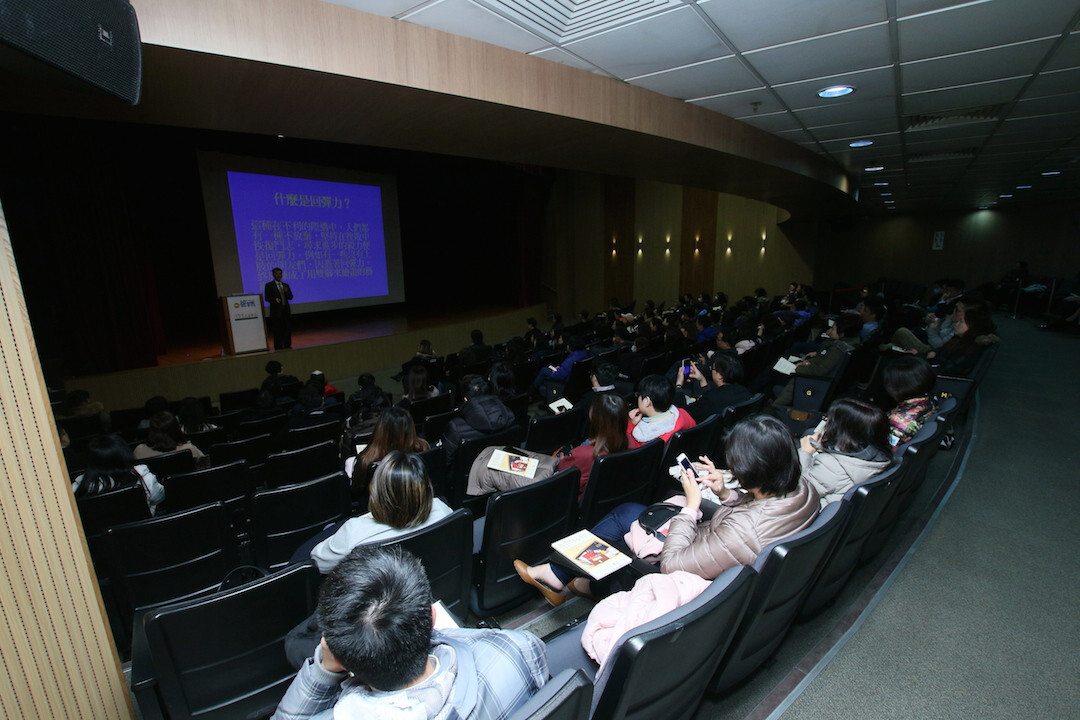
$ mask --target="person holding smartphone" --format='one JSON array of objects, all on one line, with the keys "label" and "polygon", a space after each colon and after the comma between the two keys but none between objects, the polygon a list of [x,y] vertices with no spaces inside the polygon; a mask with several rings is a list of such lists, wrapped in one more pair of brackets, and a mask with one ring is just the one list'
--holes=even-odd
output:
[{"label": "person holding smartphone", "polygon": [[677,373],[676,384],[676,404],[684,409],[699,424],[712,414],[722,414],[727,407],[749,399],[752,394],[740,384],[743,378],[743,365],[738,357],[716,352],[707,364],[709,376],[708,380],[696,363],[685,361],[688,365]]}]

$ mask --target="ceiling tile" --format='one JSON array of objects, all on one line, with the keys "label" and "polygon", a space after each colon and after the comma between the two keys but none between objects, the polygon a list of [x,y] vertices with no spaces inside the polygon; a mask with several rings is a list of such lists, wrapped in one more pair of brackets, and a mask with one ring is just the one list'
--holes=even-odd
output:
[{"label": "ceiling tile", "polygon": [[534,57],[538,57],[557,62],[577,68],[600,74],[608,75],[600,69],[588,62],[560,48],[551,47],[531,53]]},{"label": "ceiling tile", "polygon": [[971,3],[942,12],[900,19],[898,25],[900,60],[904,62],[1007,44],[1060,34],[1076,10],[1075,3],[1058,0],[998,0],[993,2]]},{"label": "ceiling tile", "polygon": [[809,128],[812,134],[820,141],[848,138],[853,139],[869,135],[893,132],[897,131],[896,122],[894,118],[874,121],[861,121]]},{"label": "ceiling tile", "polygon": [[775,133],[786,130],[801,130],[801,127],[791,114],[786,112],[781,112],[764,115],[758,115],[741,118],[741,121],[771,133]]},{"label": "ceiling tile", "polygon": [[627,25],[578,41],[567,43],[565,47],[615,76],[623,79],[683,66],[727,55],[731,52],[691,8],[684,6],[673,11]]},{"label": "ceiling tile", "polygon": [[442,0],[404,18],[409,22],[485,42],[526,53],[548,47],[551,43],[494,13],[489,10],[467,0]]},{"label": "ceiling tile", "polygon": [[1018,103],[1010,115],[1011,118],[1051,114],[1076,111],[1080,110],[1080,92],[1072,92],[1074,93],[1023,100]]},{"label": "ceiling tile", "polygon": [[1076,92],[1080,85],[1080,68],[1069,69],[1042,73],[1034,79],[1025,93],[1025,98],[1032,98]]},{"label": "ceiling tile", "polygon": [[[868,99],[886,97],[892,98],[897,93],[892,66],[887,66],[862,71],[778,85],[774,86],[775,92],[793,109],[802,109],[823,106],[831,106]],[[844,98],[822,99],[817,94],[822,88],[839,84],[851,85],[856,91]]]},{"label": "ceiling tile", "polygon": [[983,120],[985,121],[953,125],[931,126],[915,129],[910,129],[905,132],[905,138],[907,142],[919,142],[960,141],[969,143],[978,143],[985,139],[998,123],[996,119]]},{"label": "ceiling tile", "polygon": [[1028,78],[1017,78],[972,85],[906,94],[902,96],[902,106],[904,114],[933,114],[1010,102],[1015,98]]},{"label": "ceiling tile", "polygon": [[1060,114],[1021,118],[1007,118],[1002,129],[1006,133],[1019,132],[1036,134],[1044,138],[1048,137],[1071,138],[1075,135],[1080,127],[1080,112],[1069,112]]},{"label": "ceiling tile", "polygon": [[892,149],[900,146],[900,132],[891,132],[874,135],[863,136],[858,139],[872,140],[874,144],[863,148],[850,148],[849,144],[851,140],[847,138],[836,139],[822,142],[822,146],[828,151],[835,155],[846,152],[858,157],[868,157],[881,148]]},{"label": "ceiling tile", "polygon": [[778,84],[834,75],[884,66],[890,63],[890,57],[887,25],[883,23],[878,25],[866,26],[850,31],[816,38],[748,53],[744,56],[769,83]]},{"label": "ceiling tile", "polygon": [[796,116],[808,127],[812,127],[845,122],[849,122],[857,117],[860,121],[871,120],[888,119],[895,122],[896,114],[895,101],[891,96],[857,102],[844,103],[823,106],[794,111]]},{"label": "ceiling tile", "polygon": [[1070,68],[1080,67],[1080,30],[1070,34],[1050,59],[1045,68],[1046,71],[1058,70]]},{"label": "ceiling tile", "polygon": [[631,83],[669,96],[683,99],[698,98],[750,89],[760,86],[759,81],[749,72],[735,56],[726,57],[630,80]]},{"label": "ceiling tile", "polygon": [[763,114],[782,111],[783,109],[771,92],[765,88],[757,88],[746,91],[728,94],[693,101],[695,105],[732,117],[737,117],[754,114],[754,104],[759,103],[757,111]]},{"label": "ceiling tile", "polygon": [[914,62],[901,64],[902,87],[904,93],[955,86],[1032,74],[1053,43],[1052,38],[1036,41]]},{"label": "ceiling tile", "polygon": [[744,52],[885,21],[885,3],[862,0],[773,0],[755,3],[754,12],[748,12],[746,0],[708,0],[697,5],[707,14],[739,51]]}]

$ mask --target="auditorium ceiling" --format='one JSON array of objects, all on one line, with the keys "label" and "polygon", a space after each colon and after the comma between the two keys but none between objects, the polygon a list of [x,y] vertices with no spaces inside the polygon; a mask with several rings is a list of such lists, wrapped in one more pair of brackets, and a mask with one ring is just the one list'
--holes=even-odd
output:
[{"label": "auditorium ceiling", "polygon": [[[721,113],[796,143],[841,165],[859,184],[859,207],[866,212],[915,211],[945,207],[968,208],[1076,201],[1080,196],[1080,2],[1074,0],[673,0],[328,0],[338,4],[490,43],[609,77]],[[854,89],[847,95],[823,99],[818,92],[839,85]]]}]

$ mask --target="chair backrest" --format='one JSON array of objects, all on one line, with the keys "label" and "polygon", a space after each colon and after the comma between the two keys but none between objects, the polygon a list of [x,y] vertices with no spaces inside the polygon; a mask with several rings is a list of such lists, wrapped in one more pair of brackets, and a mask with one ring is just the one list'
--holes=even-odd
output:
[{"label": "chair backrest", "polygon": [[410,401],[409,411],[417,428],[420,428],[428,417],[439,414],[449,412],[453,409],[453,397],[448,393],[433,396],[433,397]]},{"label": "chair backrest", "polygon": [[[228,436],[233,437],[239,425],[243,420],[245,416],[245,411],[241,409],[228,412],[224,412],[211,418],[212,423],[225,429]],[[205,449],[204,452],[209,452]]]},{"label": "chair backrest", "polygon": [[826,506],[810,526],[764,548],[754,563],[759,579],[745,616],[710,685],[710,692],[716,694],[723,692],[755,671],[777,648],[799,612],[805,598],[849,517],[850,505],[837,501]]},{"label": "chair backrest", "polygon": [[216,444],[211,447],[210,453],[211,463],[216,466],[233,462],[237,460],[244,460],[253,465],[260,464],[264,462],[268,454],[273,451],[273,437],[269,434],[265,434],[256,437]]},{"label": "chair backrest", "polygon": [[523,448],[532,451],[549,454],[566,444],[577,445],[584,440],[585,426],[588,408],[585,403],[559,414],[546,416],[533,416],[529,422]]},{"label": "chair backrest", "polygon": [[59,420],[59,424],[66,430],[72,440],[99,434],[105,431],[105,427],[102,418],[101,414],[92,414],[73,417]]},{"label": "chair backrest", "polygon": [[589,392],[591,386],[590,375],[593,365],[593,358],[590,357],[573,363],[571,370],[563,389],[562,396],[575,403],[587,392]]},{"label": "chair backrest", "polygon": [[760,412],[764,406],[766,398],[761,392],[753,395],[748,399],[739,403],[736,403],[726,408],[722,416],[721,421],[724,432],[728,431],[745,418]]},{"label": "chair backrest", "polygon": [[531,396],[527,393],[520,393],[505,400],[504,404],[513,412],[518,425],[524,428],[528,425],[529,419],[528,408],[531,402]]},{"label": "chair backrest", "polygon": [[939,375],[934,390],[934,395],[940,403],[949,398],[955,398],[959,404],[955,413],[959,422],[963,422],[974,395],[975,383],[974,379]]},{"label": "chair backrest", "polygon": [[509,716],[509,720],[589,720],[593,691],[593,684],[581,669],[567,669],[553,677],[521,707]]},{"label": "chair backrest", "polygon": [[336,441],[328,440],[311,446],[268,455],[261,471],[262,482],[269,488],[304,482],[336,471],[341,468]]},{"label": "chair backrest", "polygon": [[841,353],[841,358],[829,378],[812,378],[795,375],[792,399],[792,408],[803,411],[823,411],[827,410],[832,399],[836,394],[845,375],[847,366],[851,357],[851,351]]},{"label": "chair backrest", "polygon": [[152,473],[159,478],[166,478],[174,474],[188,473],[195,470],[195,462],[193,454],[187,449],[180,449],[174,451],[135,461],[140,464],[145,464]]},{"label": "chair backrest", "polygon": [[251,499],[251,530],[255,553],[259,564],[270,569],[276,569],[285,566],[297,548],[329,524],[341,520],[348,514],[350,507],[348,478],[340,471],[310,481],[256,492]]},{"label": "chair backrest", "polygon": [[896,462],[883,472],[849,489],[841,501],[851,505],[850,517],[805,601],[799,617],[806,618],[813,616],[831,602],[840,592],[858,564],[863,549],[885,507],[889,503],[905,469],[902,463]]},{"label": "chair backrest", "polygon": [[471,609],[479,618],[499,614],[532,597],[532,589],[519,580],[513,565],[514,559],[521,559],[530,564],[542,563],[551,552],[551,543],[570,534],[574,530],[575,508],[580,479],[580,470],[571,467],[533,484],[492,495],[487,500],[482,543],[477,558]]},{"label": "chair backrest", "polygon": [[281,413],[258,419],[243,421],[237,427],[236,435],[238,439],[245,439],[267,434],[275,437],[284,431],[288,423],[288,414]]},{"label": "chair backrest", "polygon": [[441,446],[433,446],[417,455],[424,462],[435,497],[447,497],[448,488],[447,471],[446,450]]},{"label": "chair backrest", "polygon": [[517,424],[500,431],[462,442],[454,452],[452,464],[450,468],[448,480],[448,499],[451,506],[457,508],[462,507],[466,496],[468,476],[472,465],[478,455],[486,448],[490,446],[520,446],[523,434],[521,429]]},{"label": "chair backrest", "polygon": [[254,490],[251,475],[245,460],[237,460],[230,463],[201,470],[169,476],[166,497],[159,511],[176,512],[219,501],[224,502],[244,497]]},{"label": "chair backrest", "polygon": [[185,600],[215,591],[228,572],[240,564],[236,540],[229,526],[228,512],[220,502],[156,518],[110,527],[105,532],[104,544],[109,566],[108,571],[116,597],[122,622],[129,631],[134,614],[139,609]]},{"label": "chair backrest", "polygon": [[426,527],[398,537],[384,544],[385,547],[400,546],[420,559],[428,576],[433,598],[440,601],[459,619],[466,619],[469,607],[469,592],[472,570],[472,544],[473,534],[472,515],[468,510],[458,509],[438,522]]},{"label": "chair backrest", "polygon": [[336,418],[329,421],[305,427],[287,429],[282,437],[280,446],[283,451],[296,450],[318,444],[327,441],[338,441],[342,431],[342,423]]},{"label": "chair backrest", "polygon": [[451,411],[430,416],[425,420],[422,431],[424,438],[428,440],[429,444],[434,445],[442,439],[447,427],[452,419],[459,416],[458,410],[451,410]]},{"label": "chair backrest", "polygon": [[222,426],[211,429],[195,433],[188,433],[188,440],[205,454],[209,454],[210,448],[215,444],[228,441],[228,430]]},{"label": "chair backrest", "polygon": [[655,499],[662,499],[674,493],[681,494],[681,483],[665,473],[674,465],[679,454],[685,453],[692,462],[697,462],[700,455],[713,456],[713,444],[715,436],[720,428],[719,416],[714,414],[693,427],[674,433],[668,441],[659,466],[661,477],[671,480],[658,482],[658,491]]},{"label": "chair backrest", "polygon": [[122,488],[103,493],[77,498],[77,505],[82,526],[88,539],[102,536],[108,527],[151,518],[146,492],[141,483],[134,482]]},{"label": "chair backrest", "polygon": [[526,391],[531,385],[539,370],[540,365],[538,361],[534,360],[525,360],[525,361],[514,363],[512,367],[515,379],[515,386],[519,392]]},{"label": "chair backrest", "polygon": [[659,475],[659,464],[664,451],[663,439],[657,438],[638,448],[619,453],[604,455],[596,459],[586,486],[580,509],[580,520],[584,526],[591,527],[616,506],[625,502],[651,503],[656,491]]},{"label": "chair backrest", "polygon": [[224,392],[220,393],[219,398],[219,407],[222,413],[226,413],[236,410],[241,410],[253,407],[259,395],[260,389],[258,388],[247,389],[247,390]]},{"label": "chair backrest", "polygon": [[221,720],[270,716],[295,674],[284,653],[284,639],[287,633],[314,611],[319,572],[311,565],[297,565],[239,587],[202,598],[148,611],[135,629],[132,655],[131,686],[145,717],[153,717],[152,709],[160,707],[161,715],[176,720]]},{"label": "chair backrest", "polygon": [[725,571],[692,601],[623,635],[615,644],[594,683],[594,720],[644,720],[655,718],[682,720],[693,717],[708,684],[731,641],[747,608],[757,577],[756,571],[747,566],[737,566]]}]

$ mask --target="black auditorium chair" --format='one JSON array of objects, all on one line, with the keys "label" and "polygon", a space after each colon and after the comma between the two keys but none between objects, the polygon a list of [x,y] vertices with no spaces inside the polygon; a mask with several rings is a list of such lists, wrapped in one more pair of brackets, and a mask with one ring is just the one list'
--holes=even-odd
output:
[{"label": "black auditorium chair", "polygon": [[158,478],[166,478],[174,474],[189,473],[196,469],[194,456],[189,449],[181,449],[170,452],[135,461],[138,464],[144,464]]},{"label": "black auditorium chair", "polygon": [[219,501],[227,503],[242,501],[254,490],[252,476],[245,460],[237,460],[226,464],[186,473],[170,475],[167,480],[168,484],[165,499],[158,510],[159,514],[166,512],[176,512]]},{"label": "black auditorium chair", "polygon": [[417,428],[421,428],[428,417],[452,411],[453,409],[453,398],[449,393],[445,393],[428,398],[411,401],[409,405],[409,411]]},{"label": "black auditorium chair", "polygon": [[418,557],[425,569],[430,583],[433,599],[442,601],[447,609],[463,622],[468,615],[472,564],[473,522],[471,513],[464,509],[458,509],[443,519],[431,525],[400,536],[382,545],[386,547],[398,546]]},{"label": "black auditorium chair", "polygon": [[277,438],[286,428],[288,423],[288,417],[284,412],[259,419],[243,421],[237,427],[236,435],[238,439],[245,439],[267,434]]},{"label": "black auditorium chair", "polygon": [[268,455],[261,471],[261,480],[269,489],[284,485],[300,483],[333,472],[341,468],[336,441],[329,441],[298,449]]},{"label": "black auditorium chair", "polygon": [[531,399],[528,393],[519,393],[512,396],[505,401],[506,406],[512,411],[519,426],[525,428],[529,421],[528,409],[531,402]]},{"label": "black auditorium chair", "polygon": [[344,473],[339,471],[310,481],[256,492],[251,499],[251,533],[258,565],[274,570],[286,565],[297,548],[328,525],[344,519],[350,511],[349,482]]},{"label": "black auditorium chair", "polygon": [[850,517],[805,601],[799,617],[803,619],[813,617],[835,599],[857,566],[864,544],[873,530],[882,511],[891,499],[905,469],[902,463],[896,462],[883,472],[849,489],[841,501],[851,506]]},{"label": "black auditorium chair", "polygon": [[510,716],[508,720],[588,720],[591,707],[593,684],[581,669],[569,669],[556,674],[535,694]]},{"label": "black auditorium chair", "polygon": [[584,623],[547,641],[550,672],[559,672],[566,668],[580,668],[594,680],[592,720],[613,720],[657,718],[668,720],[687,720],[693,716],[720,661],[740,626],[757,581],[757,573],[748,566],[735,566],[721,574],[700,594],[688,603],[624,634],[612,648],[602,670],[582,649],[581,639]]},{"label": "black auditorium chair", "polygon": [[591,385],[590,377],[593,366],[593,359],[592,357],[573,363],[570,373],[562,389],[561,396],[576,404],[584,394],[590,391]]},{"label": "black auditorium chair", "polygon": [[659,465],[660,479],[656,499],[661,500],[674,494],[682,494],[681,481],[669,475],[669,468],[677,464],[676,460],[680,454],[685,454],[691,462],[697,462],[700,455],[713,456],[712,450],[714,437],[721,428],[719,415],[713,414],[693,427],[674,433],[666,444],[665,450]]},{"label": "black auditorium chair", "polygon": [[300,428],[291,428],[285,431],[280,446],[283,451],[295,450],[324,442],[329,440],[336,442],[341,438],[342,424],[337,418],[318,424]]},{"label": "black auditorium chair", "polygon": [[214,592],[229,572],[241,564],[236,539],[230,527],[227,510],[221,502],[177,513],[111,527],[106,530],[104,540],[109,575],[123,626],[130,633],[135,612],[151,607],[188,599]]},{"label": "black auditorium chair", "polygon": [[[465,506],[468,476],[472,465],[479,454],[488,446],[509,447],[520,446],[523,433],[519,426],[513,425],[507,429],[462,442],[455,450],[448,477],[448,504],[455,508],[459,508]],[[478,504],[479,512],[473,512],[477,515],[482,514],[486,500],[481,500]]]},{"label": "black auditorium chair", "polygon": [[246,412],[243,410],[236,410],[228,412],[224,412],[211,418],[212,423],[226,430],[227,438],[234,438],[239,425],[245,418]]},{"label": "black auditorium chair", "polygon": [[234,718],[266,718],[272,713],[296,674],[284,655],[284,639],[287,632],[314,612],[319,575],[313,565],[296,565],[271,575],[210,596],[149,610],[135,627],[131,667],[131,687],[144,720],[230,720]]},{"label": "black auditorium chair", "polygon": [[215,444],[210,451],[211,463],[215,466],[226,464],[239,460],[244,460],[251,465],[258,465],[263,463],[268,455],[273,451],[273,439],[271,435],[265,434],[256,437]]},{"label": "black auditorium chair", "polygon": [[636,449],[600,456],[595,461],[586,486],[580,509],[580,523],[586,527],[592,527],[612,509],[625,502],[637,502],[647,505],[651,503],[658,485],[659,466],[664,450],[663,439],[656,438]]},{"label": "black auditorium chair", "polygon": [[228,431],[223,425],[215,428],[195,433],[189,433],[187,436],[189,441],[204,453],[208,455],[211,448],[214,444],[228,441]]},{"label": "black auditorium chair", "polygon": [[[485,517],[475,525],[478,537],[474,537],[474,585],[471,596],[471,610],[478,618],[500,614],[520,604],[533,595],[533,590],[519,579],[513,565],[515,558],[532,565],[544,562],[551,553],[551,543],[568,535],[573,531],[581,472],[572,466],[536,483],[488,496]],[[475,540],[480,540],[478,549]]]},{"label": "black auditorium chair", "polygon": [[222,413],[227,413],[232,411],[243,410],[253,407],[258,398],[260,391],[259,387],[245,390],[219,393],[219,407]]},{"label": "black auditorium chair", "polygon": [[529,421],[523,448],[532,451],[549,454],[565,445],[579,445],[584,439],[585,427],[587,419],[588,406],[583,404],[555,415],[535,416]]},{"label": "black auditorium chair", "polygon": [[434,445],[442,439],[447,427],[452,419],[459,416],[458,410],[451,410],[451,411],[428,416],[425,421],[421,433],[430,445]]},{"label": "black auditorium chair", "polygon": [[710,694],[722,694],[755,671],[774,653],[794,621],[824,562],[829,555],[849,516],[850,507],[840,501],[826,506],[810,526],[764,548],[753,565],[759,576],[746,613],[709,686]]},{"label": "black auditorium chair", "polygon": [[427,469],[428,477],[436,497],[446,497],[448,487],[446,453],[445,449],[441,446],[433,446],[428,449],[417,454]]}]

